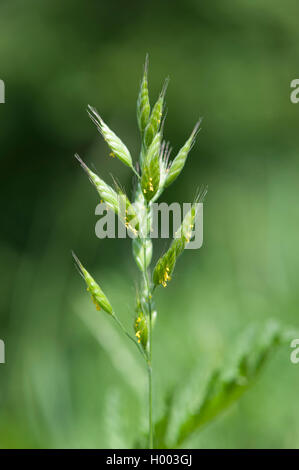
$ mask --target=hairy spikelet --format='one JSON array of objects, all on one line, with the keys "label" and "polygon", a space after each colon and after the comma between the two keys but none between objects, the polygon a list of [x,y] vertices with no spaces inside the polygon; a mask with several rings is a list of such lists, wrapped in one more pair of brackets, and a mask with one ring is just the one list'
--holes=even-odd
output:
[{"label": "hairy spikelet", "polygon": [[172,162],[165,180],[164,186],[167,187],[174,182],[181,172],[184,166],[189,153],[194,143],[197,134],[199,129],[200,122],[198,122],[194,128],[189,138],[184,145],[180,150],[177,155]]},{"label": "hairy spikelet", "polygon": [[161,144],[162,138],[162,133],[158,131],[146,152],[144,158],[142,166],[143,167],[149,164],[151,160],[155,157],[159,157],[160,153]]},{"label": "hairy spikelet", "polygon": [[100,116],[94,108],[88,105],[88,113],[92,120],[95,124],[109,146],[111,150],[111,156],[115,156],[125,164],[131,168],[133,168],[132,159],[129,151],[125,145],[117,135],[108,127]]},{"label": "hairy spikelet", "polygon": [[169,169],[169,159],[171,151],[171,148],[169,144],[164,141],[163,141],[160,148],[160,192],[162,192],[164,187],[165,187],[165,182],[168,175]]},{"label": "hairy spikelet", "polygon": [[196,205],[193,205],[189,211],[187,212],[179,229],[175,235],[175,239],[173,243],[178,242],[177,245],[176,251],[177,257],[180,255],[185,248],[186,244],[190,241],[194,227],[197,209]]},{"label": "hairy spikelet", "polygon": [[[171,279],[171,277],[177,260],[184,250],[189,242],[191,238],[194,227],[196,217],[197,209],[197,205],[195,202],[185,216],[181,225],[175,235],[175,237],[170,247],[167,251],[158,261],[154,269],[153,276],[153,281],[155,285],[162,285],[164,288]],[[201,193],[201,197],[204,197],[205,193]]]},{"label": "hairy spikelet", "polygon": [[80,163],[82,167],[87,174],[90,180],[95,187],[102,200],[106,203],[108,207],[112,209],[117,215],[119,208],[118,194],[107,184],[93,172],[92,172],[79,156],[76,153],[75,157]]},{"label": "hairy spikelet", "polygon": [[160,127],[161,123],[165,95],[167,88],[169,79],[168,78],[165,82],[161,92],[157,101],[154,106],[144,132],[144,144],[147,149],[152,142],[154,138]]},{"label": "hairy spikelet", "polygon": [[103,292],[100,287],[93,278],[83,266],[82,264],[74,253],[72,253],[75,261],[80,273],[85,281],[87,287],[87,291],[89,292],[96,307],[98,311],[102,309],[106,312],[111,315],[113,315],[113,310],[111,305],[109,301]]},{"label": "hairy spikelet", "polygon": [[137,119],[139,128],[142,135],[144,131],[149,119],[150,113],[150,105],[148,89],[148,56],[147,54],[144,69],[143,77],[141,82],[140,89],[137,101]]},{"label": "hairy spikelet", "polygon": [[141,180],[141,184],[142,192],[144,197],[148,202],[154,197],[157,192],[159,188],[160,176],[160,161],[159,154],[156,154],[145,166],[144,164]]},{"label": "hairy spikelet", "polygon": [[164,287],[166,287],[171,278],[175,265],[177,256],[176,255],[176,249],[172,245],[167,252],[159,259],[154,269],[153,276],[153,281],[155,286],[161,285]]},{"label": "hairy spikelet", "polygon": [[155,136],[153,140],[145,154],[144,159],[142,163],[142,169],[141,186],[143,195],[146,200],[150,201],[158,191],[160,183],[160,151],[162,135],[159,131]]}]

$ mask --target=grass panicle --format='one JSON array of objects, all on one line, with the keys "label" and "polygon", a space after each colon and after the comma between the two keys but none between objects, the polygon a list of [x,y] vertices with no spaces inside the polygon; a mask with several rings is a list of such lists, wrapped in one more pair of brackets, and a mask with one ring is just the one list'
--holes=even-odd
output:
[{"label": "grass panicle", "polygon": [[[171,146],[163,140],[165,96],[168,80],[165,81],[163,88],[152,110],[150,106],[148,88],[148,58],[147,56],[137,102],[137,118],[141,141],[139,164],[134,168],[129,150],[111,129],[107,126],[94,108],[88,107],[89,114],[111,149],[112,154],[132,169],[137,177],[132,200],[116,182],[114,189],[91,171],[77,154],[76,157],[104,202],[120,217],[128,229],[135,233],[132,242],[132,254],[141,275],[138,284],[132,315],[133,331],[130,333],[113,310],[108,299],[100,287],[73,253],[76,265],[98,310],[102,309],[110,315],[123,332],[135,345],[145,361],[148,373],[148,432],[145,441],[139,436],[135,447],[175,448],[182,445],[192,434],[208,423],[239,398],[253,383],[270,354],[288,336],[277,327],[264,330],[265,335],[262,341],[245,348],[243,340],[241,354],[236,355],[236,363],[227,370],[225,366],[209,374],[206,383],[202,380],[200,389],[195,390],[196,397],[184,401],[187,409],[178,402],[176,392],[179,387],[175,387],[170,391],[163,416],[155,422],[153,414],[152,360],[153,350],[153,328],[158,317],[154,298],[155,288],[160,285],[166,287],[172,278],[176,263],[192,238],[197,219],[198,203],[202,203],[207,193],[207,186],[201,186],[193,203],[185,216],[168,249],[158,260],[152,271],[151,267],[153,244],[149,234],[153,220],[153,204],[161,195],[164,189],[174,182],[181,173],[199,130],[200,122],[197,123],[188,139],[169,165]],[[177,411],[182,415],[179,421],[177,418]]]},{"label": "grass panicle", "polygon": [[111,155],[116,157],[133,170],[136,176],[132,202],[121,187],[114,181],[114,189],[104,182],[101,178],[91,171],[77,154],[76,157],[100,196],[101,200],[118,215],[125,225],[134,235],[132,242],[132,254],[141,275],[136,297],[136,313],[133,325],[134,335],[132,336],[123,325],[119,318],[113,311],[110,303],[98,285],[74,255],[78,267],[87,285],[89,291],[96,306],[111,314],[118,325],[127,336],[136,344],[146,362],[149,380],[149,389],[148,393],[149,403],[149,434],[148,439],[149,447],[153,448],[152,381],[152,331],[157,318],[157,311],[153,297],[155,288],[158,284],[166,287],[171,278],[178,257],[182,252],[190,239],[194,222],[196,209],[194,204],[184,219],[179,234],[173,241],[166,253],[159,259],[153,271],[150,269],[153,252],[153,244],[150,237],[153,220],[153,202],[157,200],[168,185],[174,181],[183,168],[188,154],[192,147],[200,124],[196,125],[191,135],[169,166],[169,158],[171,150],[170,144],[163,141],[163,135],[166,113],[163,114],[165,107],[165,95],[170,79],[166,79],[158,98],[152,109],[150,105],[148,85],[148,56],[146,56],[145,64],[137,101],[137,119],[141,140],[141,147],[138,162],[134,168],[130,152],[123,142],[107,125],[98,113],[95,108],[88,106],[88,114],[110,148]]}]

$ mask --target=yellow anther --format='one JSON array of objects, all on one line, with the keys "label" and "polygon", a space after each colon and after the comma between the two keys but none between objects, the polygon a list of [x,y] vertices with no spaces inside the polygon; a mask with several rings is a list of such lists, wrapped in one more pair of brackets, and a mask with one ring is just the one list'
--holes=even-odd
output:
[{"label": "yellow anther", "polygon": [[167,282],[171,280],[171,276],[169,276],[169,267],[167,267],[166,266],[165,271],[161,279],[160,284],[162,284],[163,287],[166,287],[167,286]]},{"label": "yellow anther", "polygon": [[112,152],[110,152],[109,156],[113,158],[115,158],[115,154]]}]

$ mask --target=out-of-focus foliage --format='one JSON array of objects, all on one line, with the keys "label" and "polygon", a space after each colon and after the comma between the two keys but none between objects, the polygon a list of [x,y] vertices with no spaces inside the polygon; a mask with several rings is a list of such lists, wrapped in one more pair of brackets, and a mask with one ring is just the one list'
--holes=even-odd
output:
[{"label": "out-of-focus foliage", "polygon": [[[299,6],[295,1],[200,2],[192,0],[179,3],[134,1],[126,9],[121,2],[37,1],[3,0],[0,4],[0,77],[6,84],[6,103],[0,105],[1,199],[3,205],[0,248],[0,338],[5,339],[7,363],[0,366],[0,447],[129,447],[135,444],[137,429],[146,430],[145,372],[132,346],[116,331],[108,315],[99,317],[86,297],[71,260],[70,249],[85,254],[84,261],[98,280],[105,277],[105,293],[128,328],[134,321],[134,285],[131,280],[138,277],[137,270],[127,253],[130,248],[130,240],[98,240],[93,231],[97,219],[92,208],[100,201],[73,159],[76,151],[109,182],[110,170],[123,182],[128,195],[131,189],[130,170],[109,157],[109,152],[84,110],[91,103],[131,149],[134,162],[139,148],[135,106],[146,51],[151,61],[150,87],[152,103],[157,99],[162,85],[160,76],[171,75],[166,102],[172,117],[165,125],[164,134],[172,143],[174,157],[199,116],[203,118],[197,145],[188,157],[182,176],[163,193],[167,201],[191,202],[194,197],[193,187],[207,182],[210,191],[204,205],[204,246],[198,251],[186,253],[168,288],[156,294],[159,317],[155,330],[154,359],[156,421],[163,415],[167,392],[177,385],[177,378],[198,375],[204,363],[209,361],[209,370],[219,367],[238,333],[250,323],[274,318],[284,325],[298,326],[298,208],[298,107],[289,101],[290,83],[297,73],[299,34],[297,22]],[[189,447],[297,447],[299,438],[298,367],[290,363],[290,348],[286,344],[274,355],[255,386],[220,418],[187,441]],[[165,251],[164,241],[155,244],[159,255]]]},{"label": "out-of-focus foliage", "polygon": [[250,388],[256,380],[265,363],[280,344],[288,344],[294,332],[281,330],[278,325],[269,323],[268,325],[263,325],[263,335],[259,334],[255,329],[247,330],[241,339],[238,350],[234,352],[234,356],[227,364],[223,363],[221,368],[208,372],[208,377],[195,371],[195,375],[197,379],[197,388],[194,387],[194,379],[191,386],[184,384],[184,392],[180,394],[176,388],[170,405],[166,407],[166,412],[161,421],[157,423],[156,436],[156,446],[174,448],[182,445],[194,433],[210,422],[240,398],[246,390]]}]

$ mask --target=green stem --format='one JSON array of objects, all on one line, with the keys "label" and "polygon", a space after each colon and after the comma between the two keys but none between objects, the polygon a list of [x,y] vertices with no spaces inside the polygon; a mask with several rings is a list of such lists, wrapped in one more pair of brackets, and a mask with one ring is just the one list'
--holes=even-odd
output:
[{"label": "green stem", "polygon": [[136,341],[128,332],[122,323],[119,319],[115,314],[113,311],[112,316],[113,318],[120,327],[121,329],[124,333],[136,346],[146,361],[148,362],[148,359],[142,348],[140,346]]},{"label": "green stem", "polygon": [[133,165],[131,168],[136,176],[137,176],[137,177],[140,181],[141,178],[139,174],[134,167]]},{"label": "green stem", "polygon": [[148,388],[149,410],[149,449],[153,449],[153,436],[152,413],[152,319],[151,296],[151,291],[149,288],[149,284],[148,273],[146,273],[147,283],[148,298],[149,320],[149,347],[148,370],[148,378],[149,378],[148,382],[149,390]]},{"label": "green stem", "polygon": [[148,382],[149,386],[149,449],[153,449],[153,435],[152,416],[152,367],[150,363],[148,366],[148,374],[149,378]]},{"label": "green stem", "polygon": [[[144,281],[146,286],[147,292],[147,298],[149,318],[149,338],[148,336],[149,344],[148,367],[148,398],[149,420],[149,449],[153,449],[153,434],[152,411],[152,313],[151,300],[152,292],[150,288],[150,282],[147,268],[145,267],[144,273]],[[146,267],[146,248],[147,238],[145,238],[144,245],[144,257],[145,265]],[[147,210],[150,210],[149,206],[147,204]]]}]

